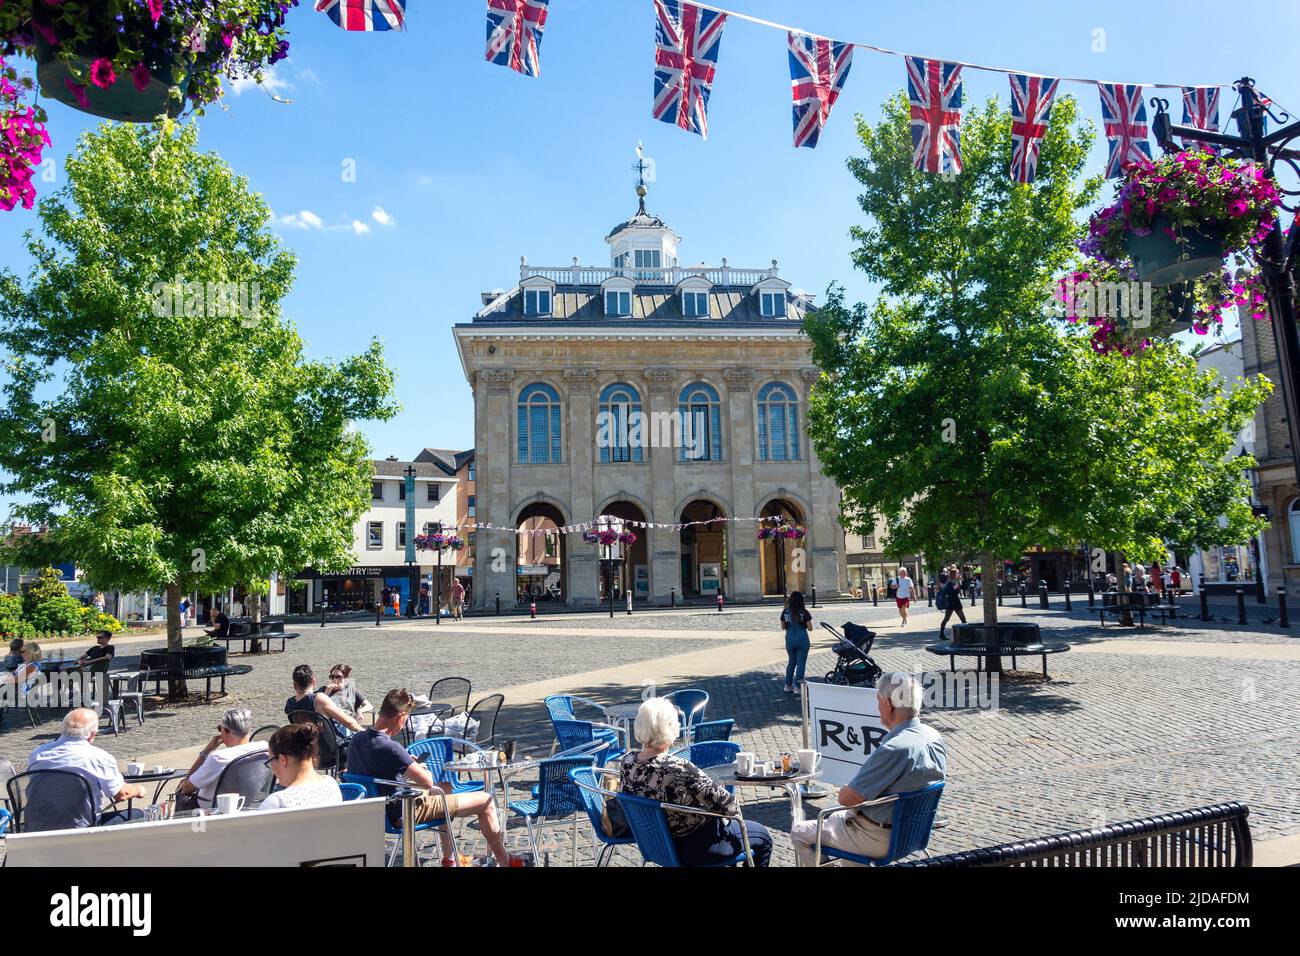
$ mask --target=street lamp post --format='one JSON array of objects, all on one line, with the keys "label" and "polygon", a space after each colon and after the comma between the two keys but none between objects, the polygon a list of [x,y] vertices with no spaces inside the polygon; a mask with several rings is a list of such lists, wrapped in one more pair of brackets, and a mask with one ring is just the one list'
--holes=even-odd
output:
[{"label": "street lamp post", "polygon": [[[441,546],[437,548],[437,576],[434,587],[435,595],[435,623],[440,626],[441,616],[441,580],[442,558],[444,547]],[[443,531],[443,525],[441,521],[433,523],[432,532],[437,535],[441,535]]]},{"label": "street lamp post", "polygon": [[[1279,215],[1261,248],[1258,262],[1269,305],[1277,350],[1282,399],[1297,479],[1300,479],[1300,372],[1300,332],[1297,328],[1297,286],[1300,282],[1300,264],[1297,259],[1297,240],[1300,230],[1293,228],[1285,236]],[[1169,101],[1158,98],[1151,100],[1157,111],[1152,124],[1154,136],[1162,148],[1171,152],[1177,149],[1174,136],[1221,146],[1228,155],[1254,162],[1276,180],[1275,168],[1280,162],[1300,174],[1300,150],[1289,145],[1300,139],[1300,122],[1293,122],[1270,133],[1266,132],[1265,117],[1272,114],[1272,104],[1262,101],[1251,77],[1244,77],[1233,85],[1241,97],[1241,105],[1233,114],[1238,130],[1237,136],[1173,123],[1167,111]],[[1300,197],[1300,189],[1284,189],[1279,183],[1278,190],[1285,197]],[[1282,208],[1295,214],[1296,205],[1283,199]],[[1273,117],[1280,122],[1291,119],[1288,113]]]}]

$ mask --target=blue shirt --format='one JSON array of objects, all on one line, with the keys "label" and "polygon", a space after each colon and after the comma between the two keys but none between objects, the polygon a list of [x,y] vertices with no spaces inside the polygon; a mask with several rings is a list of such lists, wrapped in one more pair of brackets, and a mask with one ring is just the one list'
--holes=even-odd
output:
[{"label": "blue shirt", "polygon": [[[867,801],[891,795],[917,791],[946,778],[946,748],[939,733],[914,718],[886,733],[847,786]],[[861,812],[876,823],[884,824],[891,821],[895,804],[889,803],[865,809]]]}]

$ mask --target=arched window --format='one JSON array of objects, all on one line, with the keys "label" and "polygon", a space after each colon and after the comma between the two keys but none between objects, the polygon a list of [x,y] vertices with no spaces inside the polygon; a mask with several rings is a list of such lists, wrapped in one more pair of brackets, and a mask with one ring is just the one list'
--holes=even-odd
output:
[{"label": "arched window", "polygon": [[521,464],[558,463],[562,461],[561,428],[561,408],[559,395],[555,389],[545,383],[533,383],[521,391],[518,401],[518,459]]},{"label": "arched window", "polygon": [[693,383],[682,390],[679,402],[679,413],[681,420],[681,461],[722,461],[720,402],[717,391],[705,383]]},{"label": "arched window", "polygon": [[791,461],[800,459],[798,412],[798,400],[793,390],[783,383],[773,382],[763,387],[758,393],[757,418],[759,461]]},{"label": "arched window", "polygon": [[639,393],[630,385],[616,383],[608,386],[600,392],[597,425],[597,439],[600,463],[623,462],[639,463],[643,461],[643,446],[648,437],[643,430],[642,409]]},{"label": "arched window", "polygon": [[1288,518],[1291,541],[1291,555],[1292,563],[1300,564],[1300,498],[1296,498],[1291,504],[1288,510]]}]

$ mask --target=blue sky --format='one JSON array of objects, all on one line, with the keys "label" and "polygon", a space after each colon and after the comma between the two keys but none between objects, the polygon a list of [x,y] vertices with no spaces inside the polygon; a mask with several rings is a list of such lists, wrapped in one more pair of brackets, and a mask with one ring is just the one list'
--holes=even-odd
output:
[{"label": "blue sky", "polygon": [[[634,211],[634,147],[641,140],[657,168],[649,205],[682,235],[681,259],[757,267],[779,258],[784,278],[816,294],[836,279],[864,297],[867,283],[850,271],[848,229],[863,219],[844,159],[854,151],[853,113],[875,118],[880,103],[904,84],[902,60],[859,49],[844,93],[817,150],[791,148],[789,79],[783,33],[733,19],[725,30],[712,100],[708,142],[650,118],[654,26],[651,0],[553,0],[542,50],[542,77],[534,80],[483,62],[485,0],[409,0],[407,33],[345,34],[304,0],[290,15],[292,58],[274,70],[272,83],[286,106],[256,88],[229,92],[226,109],[200,119],[203,147],[217,151],[261,191],[282,221],[276,228],[300,257],[296,287],[284,306],[318,357],[343,356],[380,336],[396,369],[403,412],[390,422],[363,425],[377,456],[411,456],[423,446],[467,447],[473,443],[472,398],[456,357],[450,327],[478,309],[480,292],[514,285],[521,254],[536,264],[605,263],[604,234]],[[829,0],[733,0],[723,6],[830,36],[926,55],[1062,75],[1132,82],[1215,83],[1250,74],[1279,105],[1300,109],[1294,47],[1300,32],[1300,7],[1291,0],[1264,0],[1239,9],[1211,2],[1063,4],[918,0],[890,4]],[[21,234],[35,223],[34,212],[0,214],[0,263],[27,271]],[[49,124],[59,164],[91,118],[52,103]],[[1006,97],[1005,75],[966,70],[966,98]],[[1100,121],[1096,89],[1067,83],[1088,117]],[[355,161],[355,183],[342,177],[346,162]],[[1092,156],[1095,167],[1105,162],[1103,140]],[[1235,95],[1224,91],[1224,119]]]}]

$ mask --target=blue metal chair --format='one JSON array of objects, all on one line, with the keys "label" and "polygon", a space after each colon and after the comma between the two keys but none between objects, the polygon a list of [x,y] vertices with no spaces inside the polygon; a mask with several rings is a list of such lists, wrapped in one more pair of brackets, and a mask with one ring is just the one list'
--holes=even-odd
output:
[{"label": "blue metal chair", "polygon": [[339,788],[344,802],[348,802],[365,798],[367,794],[366,788],[362,785],[357,783],[340,783]]},{"label": "blue metal chair", "polygon": [[[553,721],[560,753],[591,749],[595,752],[597,765],[603,767],[610,759],[616,759],[626,751],[619,745],[618,739],[599,729],[601,725],[589,721],[557,719]],[[608,744],[596,751],[596,744]]]},{"label": "blue metal chair", "polygon": [[732,718],[724,720],[701,721],[691,725],[689,738],[694,744],[706,741],[728,741],[736,723]]},{"label": "blue metal chair", "polygon": [[0,838],[7,833],[10,822],[12,818],[12,814],[8,809],[0,808]]},{"label": "blue metal chair", "polygon": [[684,867],[677,853],[666,815],[666,810],[675,810],[702,816],[741,820],[743,851],[730,859],[720,857],[717,863],[708,864],[709,868],[729,867],[744,863],[752,865],[752,854],[743,820],[739,812],[732,816],[706,811],[699,808],[664,803],[646,798],[620,793],[615,797],[624,810],[636,843],[643,856],[643,863],[653,863],[662,867]]},{"label": "blue metal chair", "polygon": [[[358,784],[364,789],[366,797],[377,798],[381,796],[374,778],[346,772],[340,775],[341,784]],[[450,836],[455,858],[460,859],[453,829],[446,818],[438,818],[424,823],[416,823],[416,840],[420,832],[437,829],[445,827]],[[385,811],[385,834],[399,838],[395,842],[385,865],[392,866],[401,848],[403,831],[401,824],[393,824]]]},{"label": "blue metal chair", "polygon": [[570,777],[576,786],[593,829],[593,851],[595,851],[595,841],[599,841],[602,845],[599,851],[595,853],[595,866],[600,867],[607,864],[612,858],[617,847],[636,843],[633,836],[619,837],[611,836],[605,832],[603,817],[606,801],[616,794],[601,788],[595,769],[588,767],[583,767],[569,771]]},{"label": "blue metal chair", "polygon": [[446,764],[454,762],[463,754],[457,753],[457,745],[462,745],[465,753],[482,751],[482,749],[472,742],[460,738],[446,737],[435,737],[415,741],[406,748],[413,757],[423,761],[436,782],[449,785],[453,794],[472,792],[481,792],[485,789],[483,781],[460,781],[458,775],[446,770]]},{"label": "blue metal chair", "polygon": [[684,689],[665,695],[665,699],[672,701],[682,715],[683,734],[689,734],[689,729],[702,720],[709,700],[709,694],[703,690],[697,689]]},{"label": "blue metal chair", "polygon": [[736,763],[736,754],[742,749],[740,744],[727,741],[705,741],[675,750],[672,754],[687,760],[701,770]]},{"label": "blue metal chair", "polygon": [[[574,703],[579,702],[600,711],[602,722],[592,722],[593,726],[601,728],[597,733],[598,736],[618,742],[620,729],[609,724],[606,710],[603,706],[584,698],[571,695],[552,695],[544,699],[544,703],[547,708],[549,716],[554,727],[559,721],[572,721],[577,720],[574,710]],[[559,730],[556,726],[557,741],[552,748],[552,756],[559,750],[569,749],[559,743]]]},{"label": "blue metal chair", "polygon": [[576,866],[577,852],[577,813],[585,810],[585,804],[579,789],[570,777],[570,771],[594,767],[596,757],[589,753],[570,756],[561,756],[539,761],[539,780],[533,799],[508,802],[507,806],[511,813],[524,819],[535,866],[540,859],[538,837],[543,826],[553,823],[561,823],[571,818],[573,827],[573,861]]},{"label": "blue metal chair", "polygon": [[[831,807],[818,814],[815,865],[821,867],[823,857],[845,860],[867,866],[884,866],[903,859],[916,852],[922,852],[929,856],[928,848],[944,783],[938,782],[918,791],[892,795],[849,807]],[[885,857],[879,860],[821,844],[824,818],[833,813],[853,813],[870,806],[879,806],[894,802],[889,846]]]}]

